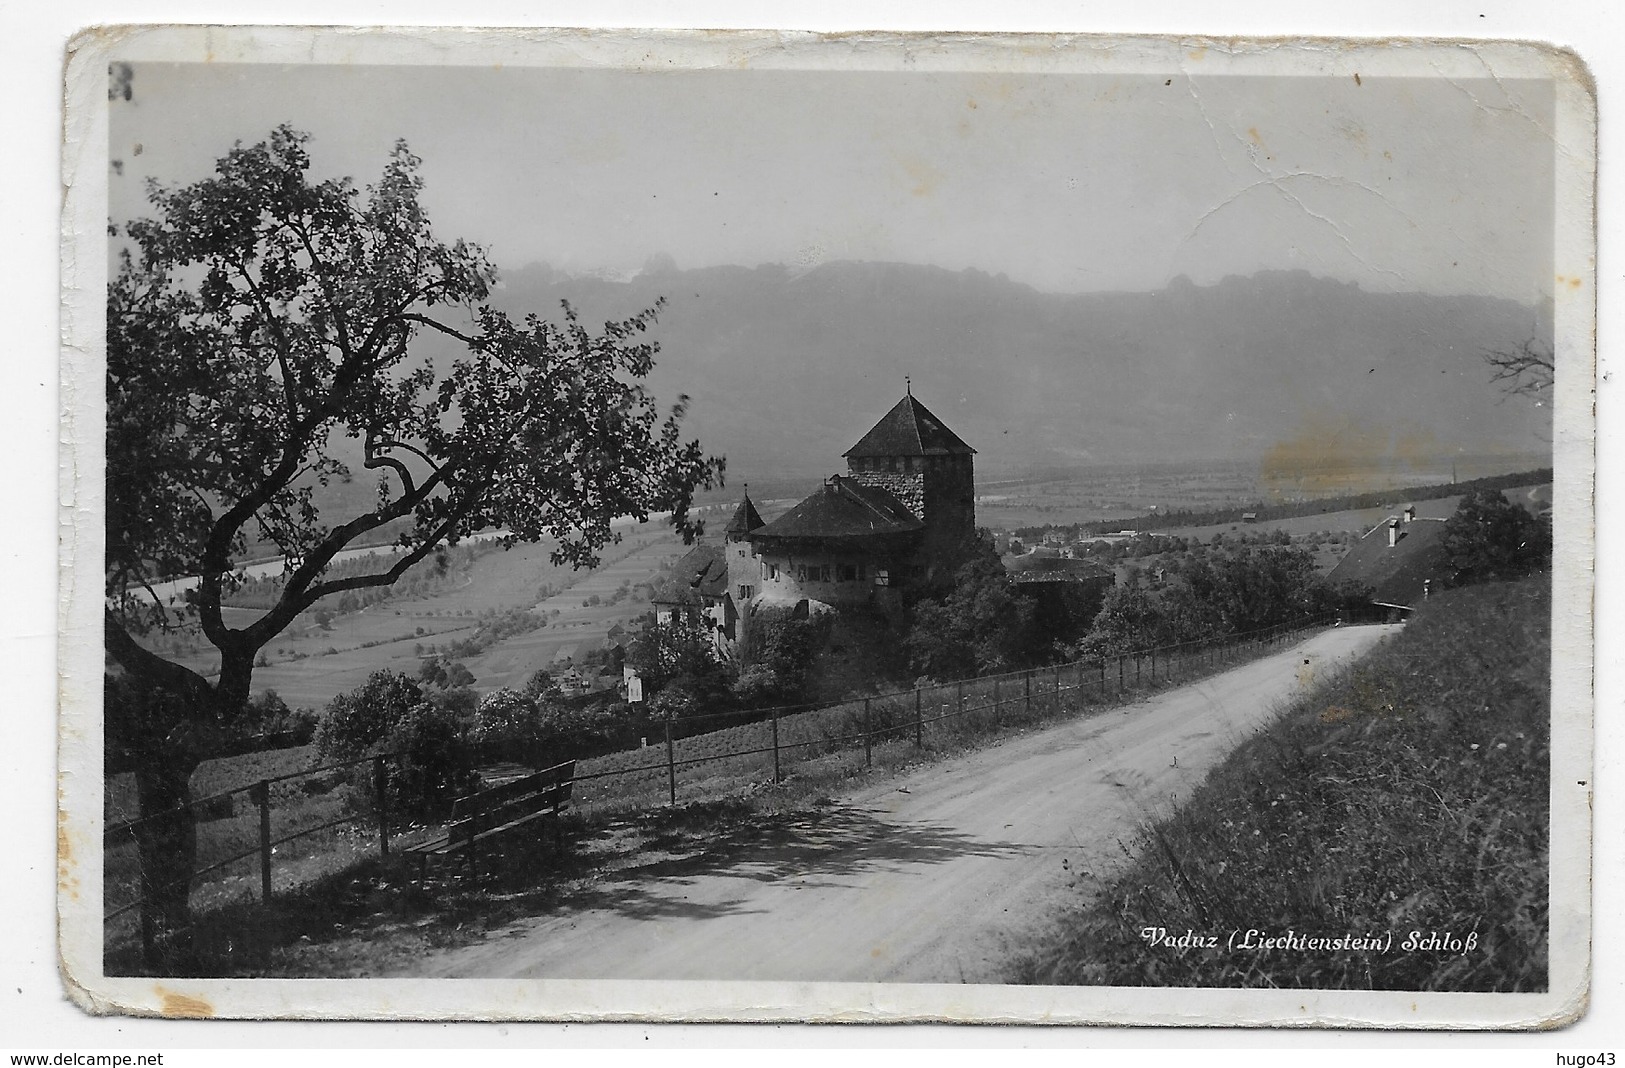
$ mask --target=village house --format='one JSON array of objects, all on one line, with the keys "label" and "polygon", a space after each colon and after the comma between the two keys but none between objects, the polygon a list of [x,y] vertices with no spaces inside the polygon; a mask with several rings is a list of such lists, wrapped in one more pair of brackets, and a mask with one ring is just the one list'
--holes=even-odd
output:
[{"label": "village house", "polygon": [[730,596],[728,563],[723,548],[702,542],[695,546],[677,562],[669,579],[653,592],[651,599],[658,625],[667,626],[681,622],[703,626],[709,631],[720,655],[731,657],[736,649],[738,638],[739,603]]},{"label": "village house", "polygon": [[1346,582],[1368,587],[1372,590],[1371,603],[1400,618],[1409,615],[1431,592],[1440,588],[1451,572],[1443,542],[1445,518],[1417,517],[1414,506],[1406,505],[1403,509],[1387,517],[1364,534],[1326,577],[1333,586]]}]

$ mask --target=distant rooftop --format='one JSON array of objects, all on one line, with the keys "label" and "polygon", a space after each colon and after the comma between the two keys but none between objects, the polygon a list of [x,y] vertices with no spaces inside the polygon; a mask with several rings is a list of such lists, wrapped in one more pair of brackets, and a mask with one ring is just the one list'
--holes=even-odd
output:
[{"label": "distant rooftop", "polygon": [[910,393],[901,400],[850,449],[843,455],[848,458],[961,454],[970,455],[976,452],[949,429]]}]

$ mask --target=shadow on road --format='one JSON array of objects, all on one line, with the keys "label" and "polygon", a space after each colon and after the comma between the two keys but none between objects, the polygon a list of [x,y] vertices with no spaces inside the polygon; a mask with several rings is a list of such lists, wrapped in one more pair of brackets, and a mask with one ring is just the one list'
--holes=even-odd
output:
[{"label": "shadow on road", "polygon": [[748,904],[750,887],[742,887],[739,896],[720,901],[695,901],[685,893],[700,878],[741,879],[759,883],[793,882],[807,888],[841,884],[874,872],[914,865],[943,863],[968,856],[1013,856],[1031,852],[1032,846],[983,840],[929,822],[891,822],[859,808],[834,805],[807,812],[753,816],[753,822],[703,831],[659,830],[640,841],[633,835],[601,859],[601,880],[567,895],[559,904],[563,910],[609,910],[636,919],[705,918],[762,911]]}]

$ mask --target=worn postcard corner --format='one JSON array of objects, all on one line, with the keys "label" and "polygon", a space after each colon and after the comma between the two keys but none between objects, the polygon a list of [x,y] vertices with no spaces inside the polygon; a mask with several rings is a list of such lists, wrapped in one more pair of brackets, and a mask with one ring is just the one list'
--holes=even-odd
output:
[{"label": "worn postcard corner", "polygon": [[63,984],[84,1011],[187,1018],[908,1022],[1541,1030],[1573,1023],[1590,999],[1596,88],[1574,53],[1522,42],[120,26],[75,37],[66,60],[59,901]]}]

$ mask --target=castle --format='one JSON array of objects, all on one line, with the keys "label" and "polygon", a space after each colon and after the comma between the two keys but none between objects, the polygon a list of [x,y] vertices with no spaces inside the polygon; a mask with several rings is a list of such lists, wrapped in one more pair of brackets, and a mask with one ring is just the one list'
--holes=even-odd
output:
[{"label": "castle", "polygon": [[912,395],[911,390],[845,454],[847,474],[830,476],[819,489],[772,522],[764,522],[747,492],[724,531],[725,592],[714,605],[720,640],[743,642],[752,614],[773,606],[805,612],[894,601],[906,585],[933,577],[940,566],[952,566],[959,550],[975,538],[974,451]]}]

